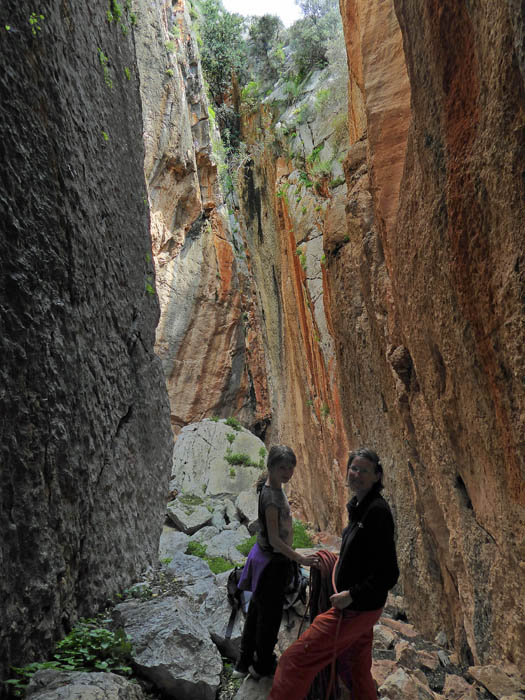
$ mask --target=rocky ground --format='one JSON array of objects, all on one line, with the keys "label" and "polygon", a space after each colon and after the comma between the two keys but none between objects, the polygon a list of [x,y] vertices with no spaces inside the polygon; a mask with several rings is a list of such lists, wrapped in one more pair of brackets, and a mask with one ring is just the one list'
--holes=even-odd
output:
[{"label": "rocky ground", "polygon": [[[263,700],[268,694],[272,679],[238,681],[230,677],[238,653],[243,619],[238,613],[230,638],[225,634],[231,610],[226,591],[229,569],[216,574],[211,569],[226,562],[229,568],[245,559],[237,547],[250,536],[256,516],[256,499],[253,481],[260,474],[261,442],[239,426],[222,421],[207,420],[183,429],[175,450],[174,473],[166,525],[160,541],[158,567],[147,571],[144,576],[110,612],[114,626],[123,628],[132,641],[135,683],[110,673],[85,673],[44,670],[34,675],[27,694],[32,700],[76,699],[111,700],[141,700],[145,698],[173,698],[181,700]],[[374,630],[374,658],[372,671],[381,697],[398,700],[525,700],[518,669],[509,665],[477,667],[463,667],[442,633],[433,641],[425,639],[411,623],[402,596],[390,595],[383,615]],[[297,637],[303,621],[304,605],[300,602],[283,617],[277,651],[279,656]],[[332,534],[320,533],[315,547],[338,551],[339,539]],[[236,464],[234,474],[230,474],[231,464],[225,457],[233,454],[246,454],[251,464]],[[341,699],[349,698],[347,691],[342,689]],[[200,556],[189,554],[196,546]],[[190,464],[200,464],[199,468],[188,469]]]}]

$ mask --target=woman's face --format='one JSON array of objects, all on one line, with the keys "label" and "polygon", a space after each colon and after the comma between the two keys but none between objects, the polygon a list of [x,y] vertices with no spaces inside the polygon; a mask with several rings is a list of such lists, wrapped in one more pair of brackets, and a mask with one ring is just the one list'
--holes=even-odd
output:
[{"label": "woman's face", "polygon": [[365,495],[371,489],[374,484],[380,480],[380,474],[376,473],[374,463],[363,457],[355,456],[348,470],[347,483],[350,489],[359,497]]}]

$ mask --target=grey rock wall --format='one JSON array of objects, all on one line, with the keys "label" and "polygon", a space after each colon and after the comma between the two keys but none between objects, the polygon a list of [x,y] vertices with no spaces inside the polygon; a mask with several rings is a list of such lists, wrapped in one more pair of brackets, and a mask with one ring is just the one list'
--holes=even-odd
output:
[{"label": "grey rock wall", "polygon": [[168,403],[161,366],[152,350],[159,311],[155,291],[143,166],[142,123],[131,10],[121,3],[122,17],[108,21],[109,2],[72,3],[46,0],[36,4],[22,0],[3,0],[0,7],[0,172],[0,480],[0,680],[11,663],[22,664],[47,654],[56,638],[130,582],[156,554],[163,519],[172,448]]}]

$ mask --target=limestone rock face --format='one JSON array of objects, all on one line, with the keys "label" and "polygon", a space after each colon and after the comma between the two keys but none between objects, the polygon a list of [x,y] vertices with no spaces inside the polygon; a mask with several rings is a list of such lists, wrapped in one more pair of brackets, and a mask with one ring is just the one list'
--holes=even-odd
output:
[{"label": "limestone rock face", "polygon": [[254,305],[251,281],[240,269],[229,219],[219,187],[217,165],[212,146],[221,141],[209,111],[195,38],[192,33],[189,12],[184,1],[156,0],[142,4],[138,31],[138,54],[144,119],[145,171],[151,214],[151,227],[161,313],[155,349],[162,360],[170,399],[172,428],[176,436],[184,425],[211,415],[237,415],[245,424],[263,429],[269,417],[266,370],[259,339],[258,318]]},{"label": "limestone rock face", "polygon": [[0,677],[11,664],[19,665],[47,655],[55,639],[70,629],[78,616],[86,616],[115,593],[129,585],[145,565],[154,560],[162,524],[172,445],[167,397],[161,367],[152,350],[159,309],[153,288],[154,280],[143,168],[142,124],[132,22],[129,12],[123,10],[122,28],[107,19],[108,2],[47,3],[33,32],[27,18],[40,9],[24,0],[4,0],[0,9],[2,70],[0,77],[2,149],[1,169],[0,298],[0,525],[1,535],[0,566]]},{"label": "limestone rock face", "polygon": [[139,686],[114,673],[80,672],[69,672],[47,669],[49,670],[38,671],[32,678],[27,690],[25,697],[35,700],[145,700],[146,697]]},{"label": "limestone rock face", "polygon": [[465,659],[481,663],[503,658],[522,666],[525,662],[523,547],[524,543],[524,335],[523,216],[525,155],[524,138],[523,7],[519,2],[421,3],[405,0],[370,3],[365,0],[341,0],[350,74],[350,151],[345,164],[348,195],[346,206],[348,244],[327,260],[327,276],[332,295],[330,311],[341,380],[342,409],[352,444],[371,443],[384,458],[387,472],[387,490],[396,514],[402,583],[410,617],[424,633],[435,634],[441,626]]}]

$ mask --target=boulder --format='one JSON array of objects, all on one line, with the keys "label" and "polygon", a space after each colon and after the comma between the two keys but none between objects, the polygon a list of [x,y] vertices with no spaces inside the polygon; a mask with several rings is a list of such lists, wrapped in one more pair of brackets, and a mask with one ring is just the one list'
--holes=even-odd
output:
[{"label": "boulder", "polygon": [[189,601],[181,597],[177,598],[171,597],[153,599],[145,602],[127,601],[115,607],[114,612],[115,622],[122,626],[133,642],[133,661],[140,674],[151,680],[163,694],[176,697],[180,700],[214,700],[219,683],[222,664],[220,653],[211,639],[207,627],[202,618],[192,607]]},{"label": "boulder", "polygon": [[183,503],[180,499],[175,499],[167,504],[167,512],[168,516],[178,529],[188,535],[192,534],[211,522],[212,515],[208,509],[202,505],[197,505],[193,506],[188,504]]},{"label": "boulder", "polygon": [[240,520],[245,523],[251,535],[257,531],[258,509],[258,497],[254,489],[249,489],[251,490],[241,492],[236,499],[235,504]]},{"label": "boulder", "polygon": [[237,530],[224,530],[205,542],[207,548],[206,553],[210,556],[218,556],[223,557],[237,563],[244,563],[246,557],[238,551],[237,546],[250,537],[249,531],[246,527],[241,525]]},{"label": "boulder", "polygon": [[445,677],[445,681],[443,691],[443,696],[448,700],[458,700],[466,694],[472,687],[463,677],[453,674],[447,674]]},{"label": "boulder", "polygon": [[379,689],[379,695],[383,698],[388,698],[391,700],[434,700],[434,694],[419,680],[402,668],[398,668],[394,673],[388,676]]},{"label": "boulder", "polygon": [[495,665],[469,667],[468,672],[476,681],[482,685],[493,695],[500,700],[505,697],[517,695],[525,700],[525,683],[517,668],[510,665],[506,665],[505,669]]},{"label": "boulder", "polygon": [[132,683],[121,676],[108,672],[75,672],[59,671],[55,669],[46,669],[34,674],[27,689],[25,697],[34,700],[145,700],[145,696],[141,688],[136,683]]},{"label": "boulder", "polygon": [[402,640],[395,645],[395,657],[398,664],[407,669],[416,669],[418,666],[418,655],[414,646],[405,640]]},{"label": "boulder", "polygon": [[392,630],[385,626],[381,624],[376,624],[374,627],[374,648],[379,649],[391,649],[394,645],[397,638],[395,634]]},{"label": "boulder", "polygon": [[238,430],[226,424],[225,420],[214,421],[207,419],[203,421],[185,426],[180,433],[174,447],[172,471],[173,481],[179,491],[187,493],[212,496],[231,496],[233,501],[241,492],[252,489],[261,472],[260,466],[247,466],[228,463],[225,458],[227,454],[246,454],[255,465],[265,460],[261,455],[265,447],[262,441],[245,428]]},{"label": "boulder", "polygon": [[218,535],[221,530],[212,524],[204,527],[193,534],[189,537],[189,541],[193,542],[197,542],[205,544],[211,539],[217,535]]},{"label": "boulder", "polygon": [[196,605],[200,605],[213,591],[216,587],[216,579],[207,562],[201,558],[196,556],[183,554],[179,552],[173,558],[166,568],[166,572],[175,576],[179,582],[186,598],[193,600]]},{"label": "boulder", "polygon": [[162,531],[159,543],[159,560],[171,558],[178,552],[184,552],[190,539],[188,535],[165,524]]},{"label": "boulder", "polygon": [[226,639],[226,631],[232,610],[228,601],[226,585],[228,578],[230,572],[225,572],[216,576],[216,586],[212,594],[207,597],[203,604],[201,611],[204,616],[212,639],[217,646],[222,654],[233,660],[237,660],[240,648],[240,641],[244,624],[244,616],[242,612],[237,612],[230,637]]},{"label": "boulder", "polygon": [[253,680],[252,678],[248,676],[244,680],[238,691],[234,697],[234,700],[266,700],[270,692],[273,680],[272,678],[262,678],[258,681]]}]

